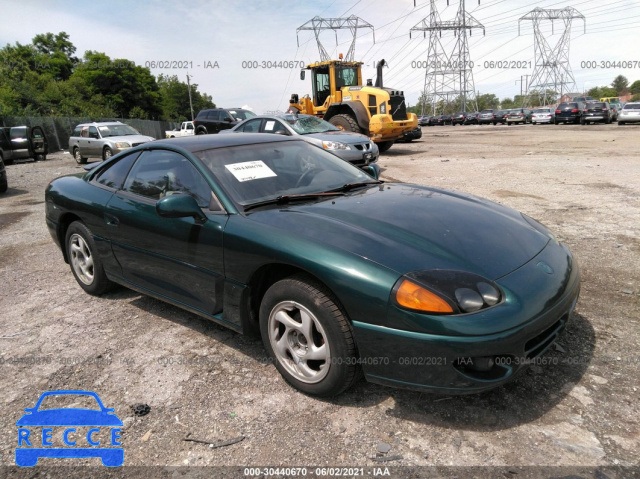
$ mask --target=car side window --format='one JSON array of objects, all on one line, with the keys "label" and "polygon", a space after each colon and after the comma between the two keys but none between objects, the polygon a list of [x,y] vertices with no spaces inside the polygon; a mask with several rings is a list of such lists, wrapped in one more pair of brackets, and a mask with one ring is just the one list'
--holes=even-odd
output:
[{"label": "car side window", "polygon": [[246,122],[243,126],[240,131],[247,132],[258,133],[260,130],[261,119],[254,119]]},{"label": "car side window", "polygon": [[286,128],[280,121],[276,120],[265,120],[263,128],[263,133],[274,133],[282,131],[284,135],[285,134],[290,134]]},{"label": "car side window", "polygon": [[99,139],[98,129],[92,126],[90,128],[89,126],[88,136],[89,138],[98,139]]},{"label": "car side window", "polygon": [[220,113],[219,110],[211,110],[213,111],[209,111],[207,115],[207,120],[212,120],[216,121],[219,120]]},{"label": "car side window", "polygon": [[106,169],[99,173],[95,181],[100,184],[110,188],[119,189],[121,188],[127,175],[136,159],[139,155],[139,152],[128,155],[111,165]]},{"label": "car side window", "polygon": [[151,199],[156,200],[166,196],[177,194],[188,194],[195,198],[199,206],[203,208],[209,208],[212,196],[211,187],[188,159],[176,152],[165,150],[153,150],[143,152],[133,166],[124,184],[123,190]]}]

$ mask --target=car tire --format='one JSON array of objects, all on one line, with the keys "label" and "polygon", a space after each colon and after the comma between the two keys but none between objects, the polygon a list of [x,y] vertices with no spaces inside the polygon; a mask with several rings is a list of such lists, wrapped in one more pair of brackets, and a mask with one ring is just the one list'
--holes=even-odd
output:
[{"label": "car tire", "polygon": [[76,162],[76,163],[81,164],[85,164],[87,163],[87,159],[86,157],[82,157],[78,147],[74,147],[73,151],[73,155]]},{"label": "car tire", "polygon": [[39,153],[41,154],[36,154],[34,158],[34,161],[46,161],[46,156],[47,155]]},{"label": "car tire", "polygon": [[0,193],[4,193],[7,191],[8,187],[8,181],[5,175],[4,177],[0,178]]},{"label": "car tire", "polygon": [[105,161],[107,160],[113,156],[113,153],[110,147],[106,146],[103,150],[102,157],[104,162]]},{"label": "car tire", "polygon": [[339,128],[344,131],[350,132],[361,133],[361,131],[355,119],[347,114],[339,114],[334,116],[329,119],[329,123]]},{"label": "car tire", "polygon": [[276,367],[285,380],[295,388],[307,394],[317,396],[335,396],[352,386],[359,378],[359,368],[357,364],[357,353],[352,328],[337,300],[327,288],[305,275],[296,275],[276,282],[268,289],[261,302],[259,315],[261,336],[265,347],[270,357],[274,360]]},{"label": "car tire", "polygon": [[97,249],[91,232],[81,221],[74,221],[69,226],[66,232],[65,239],[65,246],[70,267],[79,285],[88,293],[94,295],[100,295],[112,289],[114,285],[106,276],[101,260],[97,254]]},{"label": "car tire", "polygon": [[386,142],[381,142],[377,143],[378,148],[380,153],[383,153],[389,150],[394,143],[394,141],[384,141]]}]

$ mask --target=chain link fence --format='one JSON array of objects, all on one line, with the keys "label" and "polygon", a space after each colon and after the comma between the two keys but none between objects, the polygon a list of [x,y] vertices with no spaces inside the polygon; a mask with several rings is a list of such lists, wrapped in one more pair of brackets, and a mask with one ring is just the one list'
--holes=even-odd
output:
[{"label": "chain link fence", "polygon": [[89,117],[43,117],[21,116],[5,116],[0,118],[0,125],[6,127],[20,126],[24,125],[29,126],[41,126],[45,132],[49,145],[49,151],[67,150],[69,139],[76,125],[83,123],[109,121],[120,121],[129,125],[144,135],[150,136],[156,139],[161,139],[165,138],[165,131],[179,127],[179,124],[174,122],[132,119],[124,119],[114,120],[113,118],[93,119]]}]

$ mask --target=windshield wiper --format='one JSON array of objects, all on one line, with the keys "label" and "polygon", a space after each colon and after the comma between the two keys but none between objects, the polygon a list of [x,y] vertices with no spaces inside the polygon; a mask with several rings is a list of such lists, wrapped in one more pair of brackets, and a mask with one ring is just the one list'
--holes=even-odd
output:
[{"label": "windshield wiper", "polygon": [[360,182],[346,183],[340,187],[327,191],[330,192],[345,192],[353,189],[358,187],[372,185],[377,184],[381,184],[384,182],[381,180],[373,180],[369,181]]},{"label": "windshield wiper", "polygon": [[339,191],[332,191],[328,192],[312,193],[301,194],[281,195],[277,197],[262,201],[246,205],[244,205],[244,212],[254,208],[267,205],[274,204],[283,204],[288,203],[291,201],[312,199],[333,196],[339,196],[344,194]]}]

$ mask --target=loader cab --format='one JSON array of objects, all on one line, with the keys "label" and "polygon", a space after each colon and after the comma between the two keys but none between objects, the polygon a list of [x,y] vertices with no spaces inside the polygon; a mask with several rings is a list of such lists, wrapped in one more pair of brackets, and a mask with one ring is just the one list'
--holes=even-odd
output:
[{"label": "loader cab", "polygon": [[[313,94],[313,104],[316,108],[323,106],[328,97],[332,96],[343,87],[350,87],[362,85],[361,69],[361,62],[346,62],[333,60],[309,65],[307,69],[311,70]],[[302,69],[300,79],[305,80],[305,70]],[[341,101],[341,98],[336,98],[335,101]]]}]

